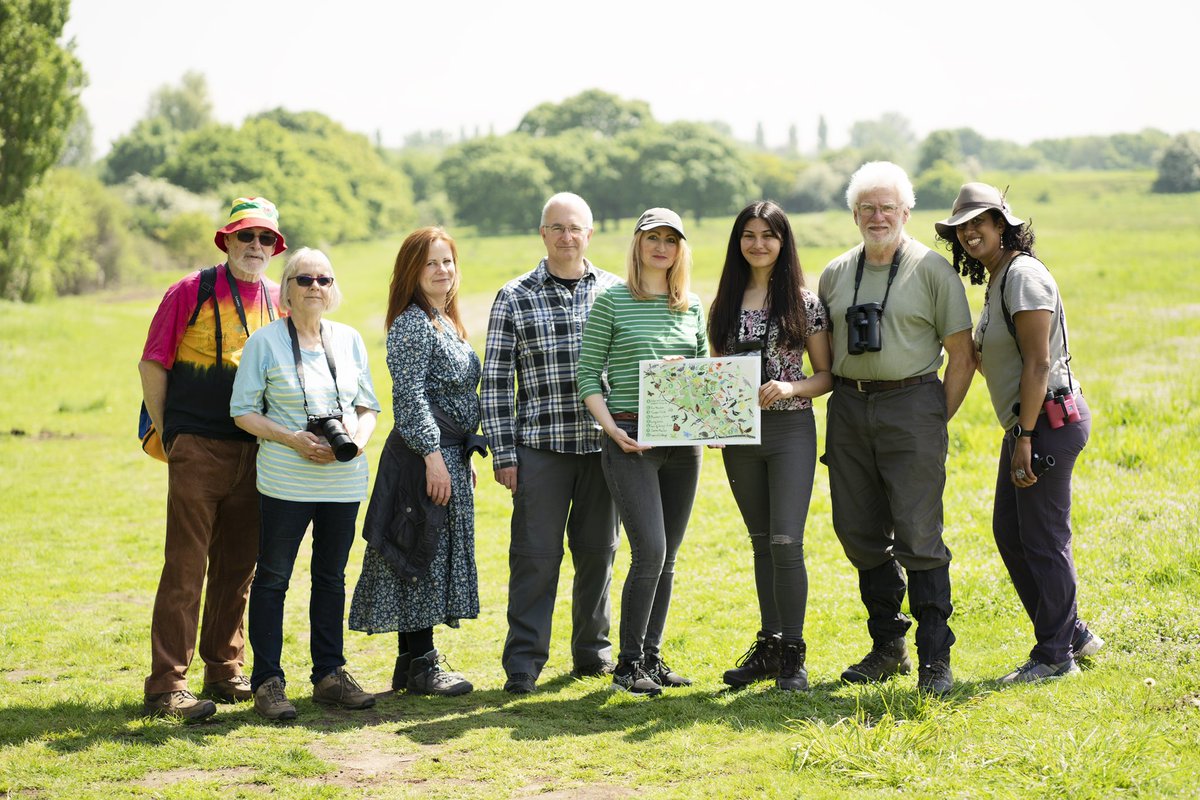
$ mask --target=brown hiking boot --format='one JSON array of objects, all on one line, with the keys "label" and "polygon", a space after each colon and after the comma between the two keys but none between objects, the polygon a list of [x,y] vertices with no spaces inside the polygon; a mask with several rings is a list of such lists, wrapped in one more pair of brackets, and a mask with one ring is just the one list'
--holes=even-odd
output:
[{"label": "brown hiking boot", "polygon": [[219,702],[226,703],[233,703],[251,700],[254,696],[249,680],[243,674],[221,681],[204,684],[204,694]]},{"label": "brown hiking boot", "polygon": [[901,637],[888,641],[874,642],[871,651],[858,663],[850,666],[840,675],[843,681],[853,683],[879,682],[899,674],[905,675],[911,672],[912,664],[907,652],[906,640]]},{"label": "brown hiking boot", "polygon": [[191,721],[202,720],[214,714],[217,706],[210,700],[200,699],[187,690],[178,690],[169,692],[145,695],[143,713],[148,716],[176,717]]},{"label": "brown hiking boot", "polygon": [[326,676],[315,685],[313,691],[313,700],[317,703],[336,706],[346,709],[355,710],[370,708],[375,705],[376,699],[374,695],[364,691],[354,678],[343,667],[339,667],[333,672]]},{"label": "brown hiking boot", "polygon": [[275,721],[296,719],[297,714],[296,709],[287,698],[283,681],[278,677],[272,677],[259,686],[254,695],[254,708],[257,713],[267,719]]}]

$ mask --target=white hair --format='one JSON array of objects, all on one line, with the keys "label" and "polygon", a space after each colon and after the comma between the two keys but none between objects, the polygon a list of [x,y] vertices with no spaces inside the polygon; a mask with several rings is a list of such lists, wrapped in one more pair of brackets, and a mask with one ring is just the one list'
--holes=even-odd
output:
[{"label": "white hair", "polygon": [[[330,259],[320,250],[304,247],[291,254],[285,266],[280,279],[280,306],[287,311],[292,311],[289,299],[289,283],[304,267],[309,266],[319,268],[325,275],[334,276],[334,272]],[[326,312],[334,312],[340,304],[342,296],[336,280],[328,289],[327,296]]]},{"label": "white hair", "polygon": [[845,194],[848,208],[854,211],[860,196],[864,193],[875,190],[893,190],[897,193],[900,204],[909,210],[916,206],[915,194],[912,184],[905,171],[895,163],[884,161],[874,161],[863,164],[852,176]]},{"label": "white hair", "polygon": [[562,205],[571,206],[583,212],[586,222],[585,227],[593,228],[593,215],[590,207],[584,199],[578,195],[570,192],[559,192],[550,197],[545,204],[542,210],[539,227],[545,226],[548,212],[554,205]]}]

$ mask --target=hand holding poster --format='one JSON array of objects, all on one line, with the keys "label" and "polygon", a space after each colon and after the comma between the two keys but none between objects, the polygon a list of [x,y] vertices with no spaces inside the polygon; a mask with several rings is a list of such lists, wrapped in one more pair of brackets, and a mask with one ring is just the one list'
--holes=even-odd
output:
[{"label": "hand holding poster", "polygon": [[638,441],[643,444],[660,446],[710,444],[760,444],[760,411],[758,400],[760,358],[756,356],[688,359],[669,361],[639,361],[639,396]]}]

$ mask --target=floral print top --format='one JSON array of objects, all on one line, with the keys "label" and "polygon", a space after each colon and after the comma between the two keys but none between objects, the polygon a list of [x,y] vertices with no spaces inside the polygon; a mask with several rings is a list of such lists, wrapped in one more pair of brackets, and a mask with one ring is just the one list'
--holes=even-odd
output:
[{"label": "floral print top", "polygon": [[[779,327],[772,324],[765,354],[765,372],[768,380],[799,381],[807,377],[804,371],[803,350],[783,348],[779,341]],[[805,337],[830,329],[828,317],[823,305],[816,294],[806,289],[801,289],[806,318]],[[737,340],[744,342],[763,338],[768,320],[767,309],[741,309]],[[792,397],[778,400],[764,411],[790,411],[812,408],[812,399],[803,397]]]}]

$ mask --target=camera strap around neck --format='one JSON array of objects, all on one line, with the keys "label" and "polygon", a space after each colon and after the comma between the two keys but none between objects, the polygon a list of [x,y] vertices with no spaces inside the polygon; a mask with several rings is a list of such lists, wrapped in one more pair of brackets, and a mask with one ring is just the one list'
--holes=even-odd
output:
[{"label": "camera strap around neck", "polygon": [[[892,285],[897,274],[904,245],[900,244],[896,249],[891,262],[885,294],[880,304],[880,316],[884,313]],[[851,306],[858,306],[858,294],[866,263],[866,245],[863,249],[858,259],[855,277],[854,290],[854,296]]]},{"label": "camera strap around neck", "polygon": [[[296,371],[302,394],[302,400],[306,417],[313,417],[308,407],[301,352],[297,330],[290,316],[287,321]],[[339,415],[343,413],[337,386],[337,377],[335,364],[323,324],[319,324],[320,336],[328,367],[334,384],[335,398]]]}]

